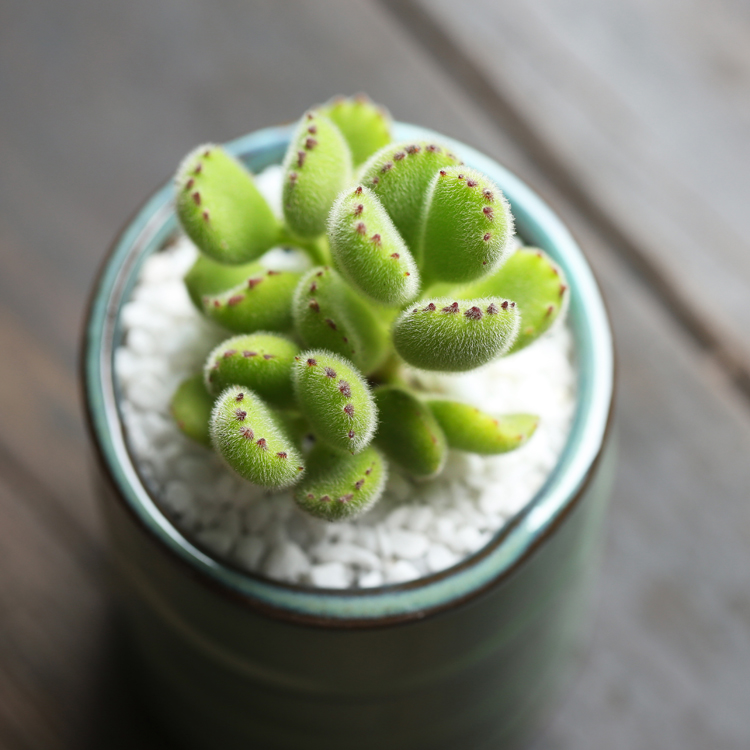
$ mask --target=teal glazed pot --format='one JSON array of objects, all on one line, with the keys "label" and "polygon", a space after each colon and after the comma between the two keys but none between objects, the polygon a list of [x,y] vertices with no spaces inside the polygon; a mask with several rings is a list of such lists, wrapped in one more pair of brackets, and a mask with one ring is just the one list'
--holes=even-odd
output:
[{"label": "teal glazed pot", "polygon": [[[588,597],[612,468],[608,438],[613,386],[613,351],[609,323],[598,287],[576,242],[548,206],[514,175],[475,150],[416,126],[397,124],[396,140],[436,138],[449,144],[466,163],[488,174],[509,198],[523,241],[545,249],[563,268],[571,287],[569,319],[574,334],[578,373],[577,407],[570,436],[557,467],[537,495],[485,548],[450,569],[413,582],[365,590],[335,591],[283,584],[240,571],[201,552],[172,525],[144,487],[127,447],[113,374],[113,352],[122,337],[119,314],[132,289],[144,258],[162,247],[177,229],[169,184],[157,191],[118,237],[100,277],[90,307],[83,360],[87,414],[97,458],[98,490],[108,527],[126,624],[137,658],[142,690],[157,717],[186,748],[234,750],[238,748],[400,750],[508,748],[522,744],[546,716],[566,683],[584,641]],[[281,161],[292,130],[281,127],[257,131],[228,145],[254,172]]]}]

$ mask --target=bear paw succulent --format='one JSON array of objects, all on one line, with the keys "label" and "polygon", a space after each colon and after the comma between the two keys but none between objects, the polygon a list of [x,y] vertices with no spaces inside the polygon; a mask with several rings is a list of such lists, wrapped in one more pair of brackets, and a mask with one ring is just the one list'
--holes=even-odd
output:
[{"label": "bear paw succulent", "polygon": [[[171,404],[174,417],[187,436],[212,447],[237,474],[255,484],[271,488],[292,487],[300,508],[329,522],[350,519],[370,508],[383,492],[390,464],[419,479],[439,476],[449,449],[488,455],[516,450],[531,438],[540,419],[532,414],[491,415],[469,405],[406,386],[404,366],[443,372],[466,372],[526,347],[546,331],[565,308],[568,294],[560,269],[538,248],[515,248],[513,215],[504,194],[486,175],[463,164],[448,146],[437,141],[392,142],[390,115],[362,95],[349,99],[340,97],[305,113],[294,131],[283,163],[282,220],[277,219],[243,164],[217,145],[200,146],[185,158],[175,177],[175,206],[180,225],[201,253],[184,280],[192,301],[203,314],[233,334],[206,356],[205,369],[178,387]],[[259,263],[259,256],[280,245],[308,252],[313,268],[301,274]]]}]

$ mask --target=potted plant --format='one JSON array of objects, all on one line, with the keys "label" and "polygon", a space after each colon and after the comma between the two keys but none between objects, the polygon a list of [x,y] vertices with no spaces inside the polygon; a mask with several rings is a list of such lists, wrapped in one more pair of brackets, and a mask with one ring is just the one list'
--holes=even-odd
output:
[{"label": "potted plant", "polygon": [[[612,345],[600,295],[577,246],[545,205],[526,186],[479,152],[414,126],[397,125],[366,99],[336,100],[306,113],[295,127],[260,131],[225,147],[201,146],[184,159],[173,186],[158,191],[121,235],[101,277],[90,312],[85,355],[88,414],[100,460],[103,498],[131,630],[146,674],[145,688],[172,729],[195,747],[508,747],[521,739],[550,705],[580,638],[591,555],[609,473],[600,466],[612,395]],[[484,460],[465,457],[531,450],[540,414],[487,412],[452,396],[455,378],[424,373],[480,372],[460,381],[487,400],[502,385],[492,363],[504,355],[510,364],[541,345],[533,343],[569,305],[577,371],[576,402],[550,471],[521,508],[496,504],[491,472],[480,479]],[[436,554],[439,514],[430,504],[449,465],[452,496],[434,499],[446,514],[472,504],[457,495],[477,488],[497,512],[494,527],[481,520],[466,546]],[[171,411],[185,438],[211,447],[185,448],[157,415],[143,431],[134,410],[164,414],[167,404],[158,389],[139,384],[140,403],[131,404],[129,378],[179,359],[171,370]],[[184,272],[193,310],[174,313],[162,330],[139,300],[176,309],[170,284]],[[251,173],[282,161],[275,192],[281,199],[281,216],[274,212]],[[434,530],[432,537],[399,529],[392,539],[383,531],[411,512],[412,532],[420,524]],[[173,481],[162,471],[169,461],[180,461],[184,477]],[[177,219],[190,240],[154,255],[174,240]],[[513,244],[514,217],[521,237],[534,249]],[[139,319],[152,335],[135,336]],[[170,277],[162,288],[147,279]]]}]

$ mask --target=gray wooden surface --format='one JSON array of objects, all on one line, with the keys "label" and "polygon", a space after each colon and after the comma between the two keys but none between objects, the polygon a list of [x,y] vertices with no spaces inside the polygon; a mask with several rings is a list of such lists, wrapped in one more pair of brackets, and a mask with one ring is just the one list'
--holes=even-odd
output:
[{"label": "gray wooden surface", "polygon": [[477,0],[340,0],[281,2],[248,0],[137,0],[115,3],[0,0],[0,627],[0,748],[168,748],[124,685],[101,528],[87,475],[88,449],[81,422],[75,363],[83,306],[96,269],[115,231],[148,191],[169,176],[180,157],[197,142],[230,138],[258,127],[296,118],[306,106],[335,94],[364,90],[389,106],[397,118],[424,124],[475,145],[520,173],[552,203],[579,237],[601,280],[612,313],[619,353],[619,471],[609,522],[591,654],[568,697],[535,744],[536,750],[736,749],[750,747],[750,350],[749,155],[750,14],[746,5],[728,0],[542,0],[538,2]]}]

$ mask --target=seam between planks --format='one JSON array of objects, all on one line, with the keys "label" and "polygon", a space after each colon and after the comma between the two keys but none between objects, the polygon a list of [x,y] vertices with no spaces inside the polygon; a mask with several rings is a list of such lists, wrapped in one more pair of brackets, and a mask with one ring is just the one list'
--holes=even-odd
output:
[{"label": "seam between planks", "polygon": [[527,158],[571,203],[611,247],[691,338],[714,359],[745,398],[750,399],[750,372],[744,364],[704,321],[697,312],[699,307],[685,297],[662,271],[640,247],[582,186],[568,167],[536,130],[532,121],[513,105],[453,40],[443,26],[416,0],[376,0],[432,58],[449,78],[453,79],[476,105],[517,144]]}]

